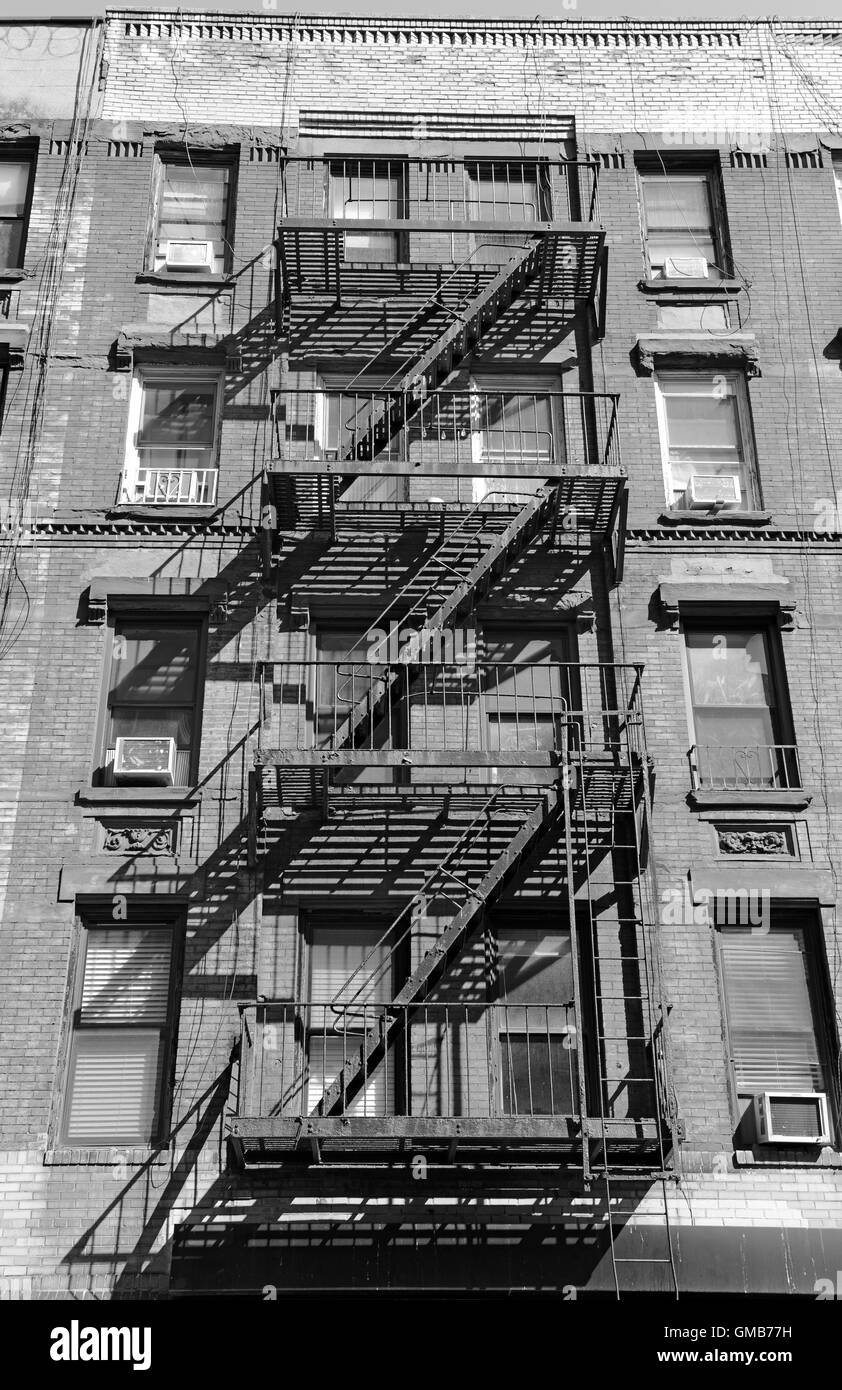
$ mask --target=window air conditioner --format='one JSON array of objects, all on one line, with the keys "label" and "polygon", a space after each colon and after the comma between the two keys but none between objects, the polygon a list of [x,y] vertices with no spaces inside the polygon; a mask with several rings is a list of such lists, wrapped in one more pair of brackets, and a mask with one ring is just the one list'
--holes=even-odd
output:
[{"label": "window air conditioner", "polygon": [[826,1095],[819,1092],[779,1092],[758,1093],[754,1098],[754,1107],[757,1141],[762,1144],[830,1144],[828,1109]]},{"label": "window air conditioner", "polygon": [[740,480],[736,475],[716,475],[694,474],[690,477],[684,496],[685,506],[692,509],[709,509],[716,506],[734,508],[740,505],[742,498]]},{"label": "window air conditioner", "polygon": [[663,277],[673,279],[694,279],[709,278],[709,263],[705,257],[665,257]]},{"label": "window air conditioner", "polygon": [[212,271],[214,259],[213,242],[202,241],[167,240],[166,244],[165,259],[167,269],[194,271]]},{"label": "window air conditioner", "polygon": [[150,737],[118,737],[115,744],[114,775],[117,782],[141,782],[170,786],[174,785],[175,777],[176,746],[174,738]]}]

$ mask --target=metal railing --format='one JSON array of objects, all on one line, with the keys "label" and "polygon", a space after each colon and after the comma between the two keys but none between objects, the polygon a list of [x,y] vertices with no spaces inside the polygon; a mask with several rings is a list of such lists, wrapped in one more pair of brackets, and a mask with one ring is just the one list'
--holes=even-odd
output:
[{"label": "metal railing", "polygon": [[[362,1057],[362,1074],[339,1104],[350,1115],[372,1120],[389,1115],[504,1117],[574,1115],[578,1107],[578,1049],[572,1001],[522,1004],[459,1002],[402,1005],[369,1002],[346,1005],[275,1001],[241,1006],[241,1039],[238,1115],[299,1117],[314,1113],[327,1086]],[[367,1055],[362,1042],[369,1030],[381,1027],[385,1014],[398,1021],[390,1042]]]},{"label": "metal railing", "polygon": [[699,790],[796,790],[802,787],[798,750],[795,745],[759,745],[733,746],[708,745],[693,745],[689,751],[692,786]]},{"label": "metal railing", "polygon": [[410,470],[435,465],[437,470],[479,474],[492,470],[509,475],[527,467],[536,473],[576,472],[579,467],[622,470],[617,422],[618,395],[606,393],[469,390],[425,392],[422,387],[412,391],[332,391],[281,389],[273,397],[278,464],[290,464],[305,460],[335,464],[373,461]]},{"label": "metal railing", "polygon": [[[406,632],[393,626],[389,633],[368,632],[359,662],[352,651],[346,660],[264,663],[259,670],[260,749],[341,749],[348,739],[353,719],[353,746],[358,750],[455,751],[483,753],[600,750],[645,754],[638,667],[591,663],[520,663],[479,661],[463,630]],[[443,648],[450,661],[426,660],[427,654]]]},{"label": "metal railing", "polygon": [[217,493],[218,470],[210,468],[166,468],[142,467],[123,475],[120,500],[124,503],[136,503],[166,505],[214,505]]},{"label": "metal railing", "polygon": [[537,159],[365,158],[310,158],[293,156],[283,161],[283,218],[332,219],[353,224],[353,231],[365,234],[365,221],[406,221],[419,224],[482,221],[527,228],[537,222],[594,220],[597,209],[598,164],[591,161]]}]

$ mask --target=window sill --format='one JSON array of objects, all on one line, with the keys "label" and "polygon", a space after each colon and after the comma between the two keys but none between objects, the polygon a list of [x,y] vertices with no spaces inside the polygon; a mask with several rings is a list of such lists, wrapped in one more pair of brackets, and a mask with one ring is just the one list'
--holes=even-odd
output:
[{"label": "window sill", "polygon": [[122,1149],[116,1145],[84,1146],[72,1146],[58,1145],[46,1150],[44,1154],[44,1166],[90,1166],[115,1167],[122,1165],[131,1168],[171,1166],[172,1158],[169,1148],[132,1146]]},{"label": "window sill", "polygon": [[216,274],[198,274],[187,272],[145,271],[135,275],[135,283],[177,288],[189,287],[203,289],[219,289],[235,283],[235,277],[232,273]]},{"label": "window sill", "polygon": [[201,787],[109,786],[82,786],[77,789],[75,799],[78,805],[107,805],[126,806],[134,803],[145,804],[194,804],[202,800],[202,791]]},{"label": "window sill", "polygon": [[726,299],[739,293],[743,287],[741,282],[732,279],[714,280],[706,278],[683,278],[679,279],[645,278],[638,281],[638,289],[645,294],[659,296],[686,295],[708,299],[715,298]]},{"label": "window sill", "polygon": [[735,1168],[753,1167],[758,1168],[774,1168],[823,1169],[842,1170],[842,1151],[832,1146],[813,1146],[812,1152],[808,1146],[797,1147],[781,1145],[778,1152],[773,1146],[747,1149],[736,1149],[733,1156]]},{"label": "window sill", "polygon": [[744,790],[694,789],[689,794],[691,806],[695,809],[714,807],[721,808],[740,808],[753,807],[758,809],[779,808],[803,809],[810,805],[812,798],[811,794],[802,789],[761,788]]},{"label": "window sill", "polygon": [[720,528],[724,526],[751,528],[771,524],[771,512],[723,508],[717,510],[687,509],[668,509],[661,513],[658,519],[660,524],[673,527],[684,526],[706,526]]},{"label": "window sill", "polygon": [[209,518],[220,510],[217,503],[180,505],[166,504],[136,504],[128,503],[116,505],[106,513],[107,519],[168,520],[177,521]]}]

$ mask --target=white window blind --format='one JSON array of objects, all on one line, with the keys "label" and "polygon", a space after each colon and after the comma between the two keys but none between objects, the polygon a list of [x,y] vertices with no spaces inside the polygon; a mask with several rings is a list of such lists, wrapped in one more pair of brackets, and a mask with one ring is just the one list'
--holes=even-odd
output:
[{"label": "white window blind", "polygon": [[65,1128],[66,1140],[75,1143],[150,1143],[158,1124],[169,1018],[169,998],[172,960],[172,932],[168,929],[89,929],[86,935],[86,953],[80,1003],[72,1045]]},{"label": "white window blind", "polygon": [[767,934],[737,927],[721,930],[721,948],[730,1039],[737,1088],[744,1091],[783,1090],[823,1090],[824,1084],[819,1025],[811,985],[811,962],[804,928],[793,925],[775,926]]}]

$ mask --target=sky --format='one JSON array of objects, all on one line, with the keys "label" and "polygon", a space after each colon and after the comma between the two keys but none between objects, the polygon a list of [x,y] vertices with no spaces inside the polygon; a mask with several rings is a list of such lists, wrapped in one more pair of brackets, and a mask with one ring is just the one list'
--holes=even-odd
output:
[{"label": "sky", "polygon": [[[180,9],[183,13],[206,11],[265,13],[275,19],[293,14],[367,17],[494,18],[560,18],[566,20],[615,19],[731,19],[767,17],[810,17],[842,24],[842,0],[772,0],[708,0],[618,0],[576,0],[575,8],[566,9],[561,0],[422,0],[403,0],[399,3],[375,0],[278,0],[277,8],[263,5],[262,0],[230,0],[217,4],[182,1],[180,5],[144,4],[128,0],[125,9]],[[0,19],[27,21],[42,18],[78,18],[106,12],[106,0],[5,0],[0,0]],[[110,8],[120,8],[112,2]]]}]

